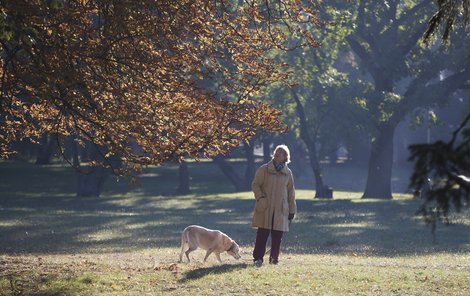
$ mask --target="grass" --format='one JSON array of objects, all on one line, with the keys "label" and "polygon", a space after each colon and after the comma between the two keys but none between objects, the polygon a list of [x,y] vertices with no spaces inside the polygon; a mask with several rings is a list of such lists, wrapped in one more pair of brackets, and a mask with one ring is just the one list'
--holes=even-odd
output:
[{"label": "grass", "polygon": [[[251,192],[236,193],[211,165],[207,163],[192,166],[194,194],[186,196],[172,196],[168,195],[176,186],[177,166],[168,166],[150,169],[140,177],[141,187],[129,190],[126,180],[109,179],[102,198],[75,198],[75,176],[69,168],[60,166],[39,167],[23,164],[0,163],[0,290],[1,295],[293,295],[469,295],[470,261],[470,217],[468,211],[454,219],[455,223],[449,226],[438,226],[435,242],[430,231],[414,214],[420,203],[404,194],[395,194],[393,200],[360,199],[360,191],[336,190],[334,200],[312,199],[313,191],[306,186],[297,190],[299,212],[289,232],[285,234],[280,262],[277,266],[265,265],[257,269],[250,263],[255,232],[249,227],[253,202]],[[192,252],[192,263],[178,263],[180,231],[190,223],[223,230],[242,246],[242,259],[237,261],[224,253],[222,265],[212,256],[203,264],[204,251]],[[334,185],[341,189],[364,175],[354,171],[343,175],[347,183]]]}]

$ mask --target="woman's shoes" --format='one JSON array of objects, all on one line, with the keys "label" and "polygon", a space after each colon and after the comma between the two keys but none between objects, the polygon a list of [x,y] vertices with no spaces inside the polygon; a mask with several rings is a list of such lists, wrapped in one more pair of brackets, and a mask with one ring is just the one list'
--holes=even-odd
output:
[{"label": "woman's shoes", "polygon": [[[263,263],[263,260],[261,259],[255,259],[254,261],[254,265],[257,267],[261,267]],[[272,258],[270,256],[269,260],[269,264],[277,265],[278,263],[278,259]]]}]

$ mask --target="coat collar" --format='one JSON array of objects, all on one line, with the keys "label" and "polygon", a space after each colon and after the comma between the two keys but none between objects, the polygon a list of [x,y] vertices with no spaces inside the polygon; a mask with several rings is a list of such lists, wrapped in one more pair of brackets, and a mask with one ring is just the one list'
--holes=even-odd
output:
[{"label": "coat collar", "polygon": [[276,171],[273,161],[274,160],[270,160],[267,165],[267,167],[268,173],[272,174],[281,173],[285,175],[289,174],[288,173],[288,170],[287,163],[281,171]]}]

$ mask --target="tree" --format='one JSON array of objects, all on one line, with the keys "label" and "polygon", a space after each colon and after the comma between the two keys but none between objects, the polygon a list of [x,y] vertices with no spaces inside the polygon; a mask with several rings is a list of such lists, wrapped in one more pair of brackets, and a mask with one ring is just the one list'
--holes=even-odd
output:
[{"label": "tree", "polygon": [[322,6],[320,13],[321,19],[328,21],[317,33],[322,41],[322,48],[316,49],[307,48],[285,53],[281,51],[279,58],[286,61],[290,65],[289,69],[292,73],[289,87],[273,88],[271,98],[276,107],[284,111],[289,128],[294,131],[305,145],[314,176],[315,192],[315,197],[319,198],[332,197],[331,189],[325,183],[320,160],[327,154],[331,155],[331,151],[335,152],[341,133],[347,134],[358,125],[347,120],[356,112],[353,102],[354,98],[352,88],[348,86],[355,83],[349,79],[347,74],[335,68],[339,63],[340,58],[346,47],[345,36],[353,30],[345,26],[341,27],[331,25],[335,22],[341,22],[345,14],[339,14],[336,5],[344,5],[344,3],[333,4],[329,3]]},{"label": "tree", "polygon": [[[213,158],[214,163],[218,166],[221,171],[234,186],[236,191],[246,191],[251,190],[251,183],[254,177],[256,169],[255,165],[254,146],[254,139],[249,142],[243,142],[239,148],[243,150],[246,161],[245,169],[243,173],[237,171],[237,169],[228,161],[226,156],[219,155]],[[237,149],[233,151],[235,153]]]},{"label": "tree", "polygon": [[[239,144],[240,140],[249,140],[258,130],[281,131],[285,127],[279,119],[280,112],[266,104],[251,100],[267,86],[286,79],[281,64],[267,57],[267,53],[274,49],[311,45],[318,46],[311,34],[302,29],[301,23],[317,23],[313,3],[300,5],[297,1],[157,1],[81,1],[77,0],[25,1],[7,0],[2,2],[0,25],[1,58],[0,63],[1,94],[0,117],[0,152],[3,158],[12,153],[11,143],[25,138],[38,139],[43,135],[54,135],[60,144],[66,136],[72,135],[78,144],[91,143],[100,156],[94,159],[93,163],[111,167],[113,158],[120,157],[125,162],[114,171],[120,174],[148,164],[159,164],[167,160],[223,154]],[[299,44],[288,44],[287,38],[298,35]],[[210,91],[203,85],[210,80],[215,87]]]},{"label": "tree", "polygon": [[454,207],[458,212],[464,204],[470,205],[470,113],[455,132],[449,142],[439,141],[429,144],[416,144],[409,147],[411,153],[410,160],[415,162],[413,173],[410,180],[410,187],[420,190],[428,186],[430,181],[432,185],[424,194],[425,201],[419,211],[424,217],[426,222],[432,224],[433,234],[436,227],[436,222],[443,219],[448,221],[448,212]]},{"label": "tree", "polygon": [[[412,145],[409,147],[411,155],[409,160],[414,161],[414,169],[410,181],[410,188],[420,191],[427,187],[424,193],[425,200],[419,211],[423,216],[426,222],[432,225],[432,230],[435,234],[436,222],[444,220],[448,222],[448,214],[453,209],[460,211],[462,205],[470,205],[470,158],[470,130],[468,126],[470,119],[470,112],[462,122],[458,129],[453,132],[452,137],[448,142],[438,141],[432,143]],[[466,29],[470,24],[470,0],[460,1],[438,1],[439,8],[431,20],[423,38],[426,43],[430,44],[431,37],[437,33],[440,27],[444,27],[442,38],[444,44],[448,46],[453,28]]]},{"label": "tree", "polygon": [[179,164],[179,184],[175,192],[176,195],[186,195],[190,194],[190,179],[188,165],[186,161],[182,160]]},{"label": "tree", "polygon": [[391,175],[393,160],[393,137],[396,126],[409,113],[419,107],[427,107],[437,103],[445,102],[455,91],[465,86],[470,76],[470,68],[464,52],[468,45],[469,40],[463,36],[455,39],[458,44],[450,51],[426,48],[418,43],[426,27],[425,21],[432,10],[432,4],[428,1],[389,1],[387,5],[372,1],[360,1],[357,6],[356,29],[347,39],[351,48],[361,60],[361,68],[371,76],[370,92],[364,96],[364,105],[374,122],[373,138],[367,182],[363,198],[391,198]]}]

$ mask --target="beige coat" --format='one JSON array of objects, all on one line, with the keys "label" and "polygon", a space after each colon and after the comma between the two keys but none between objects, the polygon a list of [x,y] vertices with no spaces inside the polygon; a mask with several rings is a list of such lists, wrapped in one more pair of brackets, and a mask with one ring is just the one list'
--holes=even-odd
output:
[{"label": "beige coat", "polygon": [[272,160],[261,166],[256,173],[252,184],[252,188],[256,201],[252,222],[252,228],[263,228],[281,231],[289,231],[289,226],[288,217],[289,213],[295,214],[297,210],[295,198],[295,191],[293,177],[291,170],[286,165],[280,172],[276,171]]}]

